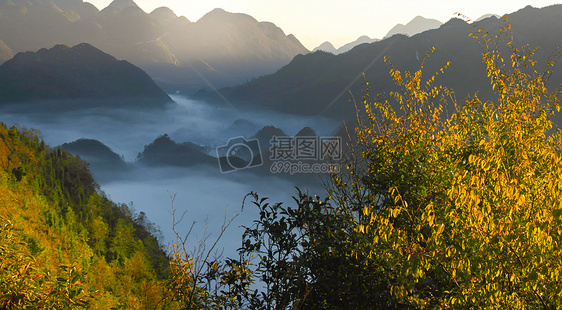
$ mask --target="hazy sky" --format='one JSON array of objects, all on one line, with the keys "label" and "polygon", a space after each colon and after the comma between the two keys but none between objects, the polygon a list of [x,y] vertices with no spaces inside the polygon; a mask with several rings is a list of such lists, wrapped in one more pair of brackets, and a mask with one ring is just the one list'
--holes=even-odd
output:
[{"label": "hazy sky", "polygon": [[[560,3],[560,1],[544,0],[474,0],[470,1],[450,0],[438,0],[434,1],[420,0],[337,0],[199,0],[134,0],[142,9],[148,12],[160,6],[166,6],[172,9],[176,14],[185,16],[192,21],[196,21],[206,13],[215,8],[222,8],[230,12],[245,13],[251,15],[259,21],[270,21],[283,29],[286,34],[292,33],[310,50],[326,40],[332,42],[336,48],[357,38],[362,35],[367,35],[372,38],[381,38],[397,23],[405,24],[418,15],[428,18],[436,19],[442,22],[449,20],[455,12],[459,12],[474,19],[489,13],[501,15],[516,11],[528,5],[539,7]],[[90,0],[101,10],[113,0]]]}]

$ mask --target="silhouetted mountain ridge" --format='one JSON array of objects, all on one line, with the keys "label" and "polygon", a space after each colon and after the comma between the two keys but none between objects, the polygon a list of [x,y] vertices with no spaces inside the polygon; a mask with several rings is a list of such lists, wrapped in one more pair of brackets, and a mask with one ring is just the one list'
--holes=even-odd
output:
[{"label": "silhouetted mountain ridge", "polygon": [[396,34],[401,34],[405,35],[410,36],[429,30],[438,28],[443,23],[434,19],[428,19],[421,16],[417,16],[412,20],[405,25],[401,24],[398,24],[391,29],[383,38],[387,38],[391,37]]},{"label": "silhouetted mountain ridge", "polygon": [[152,11],[149,15],[157,20],[161,22],[170,22],[178,18],[178,17],[172,10],[167,7],[159,7]]},{"label": "silhouetted mountain ridge", "polygon": [[133,171],[133,167],[124,161],[123,158],[114,152],[107,146],[98,140],[82,138],[72,142],[62,144],[61,148],[69,151],[74,155],[78,155],[83,160],[87,162],[91,171],[98,182],[103,182],[114,181],[117,179],[124,177],[129,173]]},{"label": "silhouetted mountain ridge", "polygon": [[331,53],[335,55],[347,52],[357,46],[363,44],[367,44],[379,41],[379,39],[372,39],[365,35],[360,37],[356,40],[352,42],[346,44],[337,49],[329,42],[327,41],[323,43],[319,46],[313,49],[313,52],[319,51],[323,51]]},{"label": "silhouetted mountain ridge", "polygon": [[166,134],[164,134],[145,147],[142,153],[140,153],[137,162],[149,166],[172,166],[187,167],[204,164],[209,165],[217,165],[217,159],[206,154],[204,148],[190,142],[178,143],[174,141]]},{"label": "silhouetted mountain ridge", "polygon": [[107,6],[110,7],[114,7],[122,9],[130,7],[138,7],[138,5],[132,0],[114,0]]},{"label": "silhouetted mountain ridge", "polygon": [[61,145],[62,148],[67,150],[71,152],[76,155],[80,155],[84,159],[87,157],[95,158],[102,161],[113,163],[125,163],[120,156],[114,152],[107,146],[99,141],[94,139],[81,138],[75,141],[69,143],[65,143]]},{"label": "silhouetted mountain ridge", "polygon": [[[389,75],[390,64],[384,63],[382,56],[387,56],[394,67],[402,72],[406,70],[417,71],[426,53],[435,46],[435,50],[424,63],[424,76],[428,77],[439,70],[448,61],[452,62],[450,67],[436,78],[435,83],[446,86],[454,90],[459,101],[477,92],[482,99],[492,99],[493,93],[481,57],[483,47],[469,37],[469,31],[473,31],[475,26],[482,27],[492,35],[505,25],[505,21],[491,17],[471,25],[460,19],[452,19],[438,28],[409,37],[398,34],[390,38],[374,43],[361,45],[344,54],[336,55],[319,51],[305,55],[296,56],[290,63],[272,75],[264,76],[240,86],[220,89],[221,93],[233,103],[250,107],[258,106],[288,113],[303,115],[325,115],[341,120],[355,117],[355,107],[349,91],[354,95],[356,101],[359,105],[365,89],[365,79],[370,82],[370,94],[384,96],[398,89]],[[537,72],[542,70],[551,54],[561,46],[562,28],[562,5],[555,5],[541,9],[528,7],[508,15],[514,37],[513,46],[540,46],[535,55]],[[557,69],[550,78],[550,86],[558,87],[562,78],[562,70]],[[216,101],[214,93],[199,93],[195,98]],[[371,67],[364,71],[372,63]],[[349,84],[356,79],[355,83]]]},{"label": "silhouetted mountain ridge", "polygon": [[369,44],[380,40],[378,39],[372,39],[365,35],[360,37],[356,40],[352,42],[346,44],[337,49],[337,53],[339,54],[347,52],[352,49],[359,45],[364,44]]},{"label": "silhouetted mountain ridge", "polygon": [[54,99],[126,98],[145,98],[148,105],[159,105],[172,101],[170,97],[156,85],[148,75],[139,68],[126,61],[120,61],[96,48],[84,42],[71,48],[65,45],[57,45],[50,49],[41,49],[35,53],[31,52],[19,53],[11,59],[0,65],[0,103],[4,103],[28,101],[38,101]]},{"label": "silhouetted mountain ridge", "polygon": [[327,41],[325,42],[324,42],[320,45],[318,47],[314,48],[312,52],[320,51],[329,52],[327,53],[337,54],[337,50],[331,42]]},{"label": "silhouetted mountain ridge", "polygon": [[72,46],[84,42],[91,44],[120,59],[124,59],[142,68],[160,85],[169,91],[184,90],[194,90],[208,86],[192,68],[200,72],[215,85],[222,86],[241,83],[264,74],[272,73],[289,62],[295,55],[309,52],[293,35],[287,35],[272,23],[258,21],[246,14],[227,12],[221,9],[215,9],[193,23],[183,16],[178,16],[167,7],[159,7],[149,14],[145,12],[132,0],[116,0],[99,12],[92,4],[79,0],[34,0],[13,2],[6,1],[0,2],[0,38],[5,44],[0,44],[0,62],[6,59],[10,48],[13,53],[31,51],[60,44]]}]

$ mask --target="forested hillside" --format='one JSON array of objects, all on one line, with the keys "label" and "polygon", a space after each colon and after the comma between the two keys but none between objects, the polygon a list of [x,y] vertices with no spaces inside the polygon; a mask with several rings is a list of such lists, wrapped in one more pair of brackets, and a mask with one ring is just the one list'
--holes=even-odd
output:
[{"label": "forested hillside", "polygon": [[115,307],[126,309],[158,309],[167,306],[164,286],[168,268],[168,259],[160,247],[157,237],[158,233],[142,212],[138,215],[127,205],[114,203],[101,193],[85,162],[60,149],[51,149],[42,142],[35,132],[25,129],[9,128],[2,124],[0,131],[0,309],[73,309],[81,306],[96,309],[108,309]]}]

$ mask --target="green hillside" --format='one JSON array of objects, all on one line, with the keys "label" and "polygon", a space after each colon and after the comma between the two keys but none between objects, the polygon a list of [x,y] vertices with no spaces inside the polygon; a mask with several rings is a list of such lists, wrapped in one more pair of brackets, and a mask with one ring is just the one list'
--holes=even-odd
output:
[{"label": "green hillside", "polygon": [[114,307],[125,309],[158,309],[171,307],[171,303],[166,303],[165,288],[168,265],[168,259],[158,242],[153,226],[142,213],[136,214],[126,205],[114,203],[102,194],[84,162],[60,149],[49,149],[34,132],[25,129],[7,128],[2,123],[0,132],[0,309],[62,309],[84,307],[95,309],[109,309]]}]

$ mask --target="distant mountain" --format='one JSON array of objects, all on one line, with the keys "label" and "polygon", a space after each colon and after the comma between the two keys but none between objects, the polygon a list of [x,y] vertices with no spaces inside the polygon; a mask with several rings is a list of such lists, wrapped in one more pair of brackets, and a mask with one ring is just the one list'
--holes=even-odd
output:
[{"label": "distant mountain", "polygon": [[61,147],[69,151],[75,155],[79,155],[83,159],[87,161],[97,161],[111,163],[117,165],[125,164],[123,160],[119,155],[112,151],[109,147],[97,140],[93,139],[87,139],[83,138],[69,143],[64,143]]},{"label": "distant mountain", "polygon": [[[168,23],[172,22],[177,19],[178,19],[178,16],[170,9],[166,7],[159,7],[151,12],[149,15],[153,18],[162,23]],[[188,22],[187,18],[184,19]]]},{"label": "distant mountain", "polygon": [[[273,73],[282,66],[288,64],[295,55],[309,52],[295,37],[286,36],[282,30],[270,22],[259,22],[249,15],[237,13],[230,13],[220,9],[216,9],[204,15],[201,19],[182,28],[171,28],[167,30],[169,34],[165,39],[172,46],[191,61],[193,66],[197,68],[217,86],[243,82],[260,75]],[[175,83],[179,80],[185,81],[189,75],[194,76],[191,68],[186,68],[181,57],[180,62],[176,65],[182,78],[169,80],[159,72],[147,70],[163,83]],[[202,84],[200,78],[197,77],[189,83]]]},{"label": "distant mountain", "polygon": [[36,51],[41,48],[50,47],[56,44],[64,43],[71,46],[96,38],[102,39],[102,35],[98,24],[90,20],[98,11],[93,5],[77,0],[41,0],[11,1],[0,1],[0,39],[15,52]]},{"label": "distant mountain", "polygon": [[136,3],[132,0],[114,0],[107,6],[109,7],[113,7],[117,8],[122,9],[130,7],[138,7]]},{"label": "distant mountain", "polygon": [[257,132],[252,136],[251,135],[251,139],[257,139],[259,142],[262,152],[266,152],[266,151],[270,150],[271,146],[270,142],[274,135],[275,136],[287,136],[282,130],[276,127],[272,126],[265,126]]},{"label": "distant mountain", "polygon": [[[294,140],[289,146],[280,143],[281,139],[287,138],[304,137],[317,137],[316,133],[311,127],[304,127],[293,137],[286,134],[280,129],[273,126],[265,126],[251,137],[260,141],[261,153],[263,159],[263,163],[260,167],[255,167],[249,170],[252,173],[260,175],[272,175],[302,184],[312,184],[317,183],[322,172],[312,173],[308,173],[297,168],[300,165],[319,165],[326,162],[321,159],[309,159],[297,158],[296,151],[297,147]],[[276,153],[275,148],[280,147],[294,150],[278,157],[280,153]],[[279,144],[272,145],[270,142],[275,135]],[[316,155],[317,151],[313,151],[313,156]]]},{"label": "distant mountain", "polygon": [[120,178],[123,174],[131,171],[132,167],[124,161],[121,157],[100,141],[92,139],[81,139],[68,143],[61,144],[61,148],[70,151],[73,155],[77,155],[89,164],[89,167],[98,182],[103,182],[113,180]]},{"label": "distant mountain", "polygon": [[237,119],[230,125],[226,128],[226,132],[228,132],[233,136],[249,136],[254,133],[255,133],[258,128],[257,125],[246,119]]},{"label": "distant mountain", "polygon": [[[99,12],[99,11],[95,6],[88,2],[84,2],[81,0],[53,0],[53,2],[58,8],[62,10],[64,15],[73,17],[68,20],[75,21],[79,19],[83,21],[91,18]],[[34,2],[37,3],[37,1]]]},{"label": "distant mountain", "polygon": [[429,30],[439,28],[443,23],[437,20],[433,19],[428,19],[421,16],[418,16],[405,25],[401,24],[398,24],[391,29],[384,37],[385,38],[391,37],[396,34],[402,34],[408,36],[412,36],[419,33]]},{"label": "distant mountain", "polygon": [[486,14],[482,16],[475,20],[477,22],[478,22],[485,19],[492,17],[497,18],[495,19],[499,19],[500,17],[499,15],[495,14]]},{"label": "distant mountain", "polygon": [[[365,89],[363,71],[370,84],[370,95],[380,94],[384,98],[388,92],[398,90],[388,73],[390,67],[381,59],[375,62],[377,55],[388,56],[394,67],[399,70],[418,70],[425,53],[435,46],[435,52],[426,60],[423,71],[426,77],[438,71],[448,60],[452,63],[445,73],[437,76],[435,83],[453,88],[459,101],[477,91],[482,99],[492,98],[493,93],[485,71],[486,67],[481,61],[482,47],[468,35],[475,25],[483,28],[493,34],[506,23],[494,18],[488,18],[474,24],[469,24],[459,19],[452,19],[438,29],[430,30],[412,37],[400,35],[374,43],[358,46],[347,53],[336,55],[320,51],[295,57],[292,62],[274,74],[265,76],[240,86],[221,89],[221,93],[235,104],[251,107],[264,107],[288,113],[303,115],[325,115],[341,120],[355,117],[355,107],[351,99],[350,90],[359,106]],[[541,9],[528,7],[509,15],[516,46],[530,45],[531,47],[540,46],[535,55],[537,72],[543,69],[551,53],[561,46],[562,30],[562,5],[556,5]],[[562,71],[558,67],[550,78],[550,86],[557,88],[562,80]],[[207,100],[215,100],[215,94],[201,92],[195,98]],[[364,70],[370,63],[374,63],[365,73]],[[349,84],[356,79],[355,83]]]},{"label": "distant mountain", "polygon": [[325,42],[321,44],[321,45],[313,49],[313,52],[318,51],[322,51],[331,53],[335,55],[347,52],[357,46],[363,44],[367,44],[379,41],[378,39],[372,39],[367,36],[361,36],[356,40],[352,42],[346,44],[337,49],[329,42]]},{"label": "distant mountain", "polygon": [[[309,53],[293,35],[285,35],[283,31],[272,23],[258,21],[248,15],[230,13],[220,9],[213,10],[194,23],[182,16],[178,17],[173,11],[165,7],[158,8],[149,14],[145,12],[132,0],[116,0],[99,12],[92,4],[80,0],[28,0],[24,1],[0,1],[0,38],[13,53],[31,51],[60,44],[72,46],[84,42],[91,44],[121,59],[127,60],[148,72],[155,81],[169,91],[184,90],[195,90],[208,86],[199,75],[202,75],[217,87],[241,83],[264,74],[269,74],[289,63],[295,55]],[[0,45],[0,57],[9,51]]]},{"label": "distant mountain", "polygon": [[299,131],[295,136],[308,137],[312,137],[317,136],[316,132],[311,128],[309,127],[305,127]]},{"label": "distant mountain", "polygon": [[334,54],[338,54],[337,50],[330,42],[326,41],[317,47],[313,49],[313,52],[320,51],[322,51]]},{"label": "distant mountain", "polygon": [[379,39],[372,39],[367,36],[361,36],[355,41],[346,44],[337,49],[337,53],[339,54],[344,53],[350,50],[359,45],[364,44],[368,44],[379,41]]},{"label": "distant mountain", "polygon": [[31,101],[40,101],[54,99],[79,99],[108,98],[119,99],[138,98],[137,104],[160,105],[172,101],[170,97],[152,81],[150,77],[139,68],[126,61],[120,61],[96,48],[84,42],[71,48],[65,45],[57,45],[50,49],[41,49],[35,53],[31,52],[19,53],[11,59],[0,65],[0,103]]},{"label": "distant mountain", "polygon": [[140,153],[137,162],[148,166],[172,166],[187,167],[204,164],[215,166],[217,165],[217,159],[206,154],[204,148],[189,142],[181,143],[177,143],[170,138],[167,134],[164,134],[145,147],[142,153]]}]

